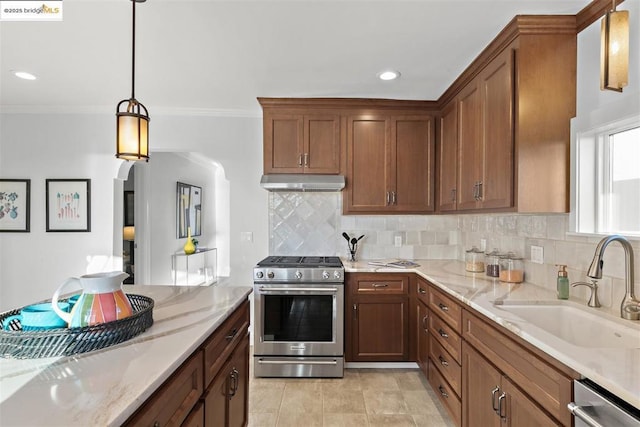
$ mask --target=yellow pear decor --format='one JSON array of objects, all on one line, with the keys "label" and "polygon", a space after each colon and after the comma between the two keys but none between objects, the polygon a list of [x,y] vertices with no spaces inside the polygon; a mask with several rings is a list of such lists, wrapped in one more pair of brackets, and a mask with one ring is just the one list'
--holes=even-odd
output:
[{"label": "yellow pear decor", "polygon": [[188,233],[187,240],[183,247],[185,254],[189,255],[195,253],[196,249],[195,244],[194,246],[193,240],[191,236],[191,229],[192,228],[188,227]]}]

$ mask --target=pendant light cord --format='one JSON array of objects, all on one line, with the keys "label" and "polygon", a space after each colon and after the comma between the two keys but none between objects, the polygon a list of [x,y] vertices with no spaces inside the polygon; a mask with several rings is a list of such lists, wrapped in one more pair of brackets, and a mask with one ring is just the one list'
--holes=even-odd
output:
[{"label": "pendant light cord", "polygon": [[131,0],[133,5],[132,8],[132,84],[131,99],[135,99],[134,91],[135,85],[135,20],[135,8],[137,0]]}]

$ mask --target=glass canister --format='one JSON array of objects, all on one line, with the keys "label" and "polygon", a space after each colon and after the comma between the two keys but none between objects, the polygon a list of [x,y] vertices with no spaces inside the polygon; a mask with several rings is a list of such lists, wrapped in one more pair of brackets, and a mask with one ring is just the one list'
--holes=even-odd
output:
[{"label": "glass canister", "polygon": [[509,252],[505,257],[501,259],[500,263],[499,278],[500,281],[511,283],[519,283],[523,282],[524,278],[524,263],[522,258],[518,256],[511,252]]},{"label": "glass canister", "polygon": [[472,248],[466,251],[465,260],[465,267],[466,271],[471,272],[484,272],[484,253],[475,246],[472,246]]},{"label": "glass canister", "polygon": [[486,263],[486,275],[492,277],[498,278],[500,270],[500,261],[505,255],[500,253],[496,247],[491,252],[487,253],[485,257]]}]

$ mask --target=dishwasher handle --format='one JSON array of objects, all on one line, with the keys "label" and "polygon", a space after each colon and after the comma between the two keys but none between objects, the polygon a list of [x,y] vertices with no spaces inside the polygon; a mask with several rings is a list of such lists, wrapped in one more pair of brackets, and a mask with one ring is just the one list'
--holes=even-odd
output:
[{"label": "dishwasher handle", "polygon": [[590,408],[590,406],[579,406],[574,402],[570,402],[567,406],[569,410],[573,415],[581,420],[585,423],[590,427],[605,427],[605,426],[592,417],[584,408]]}]

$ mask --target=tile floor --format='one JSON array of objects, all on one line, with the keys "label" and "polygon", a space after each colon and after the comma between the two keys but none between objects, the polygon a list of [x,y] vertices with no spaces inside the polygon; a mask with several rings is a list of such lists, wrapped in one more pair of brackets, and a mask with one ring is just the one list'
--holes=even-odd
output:
[{"label": "tile floor", "polygon": [[317,426],[409,426],[453,427],[447,414],[421,373],[416,369],[347,369],[343,379],[310,379],[254,378],[251,371],[249,401],[249,427],[268,426],[312,427]]}]

